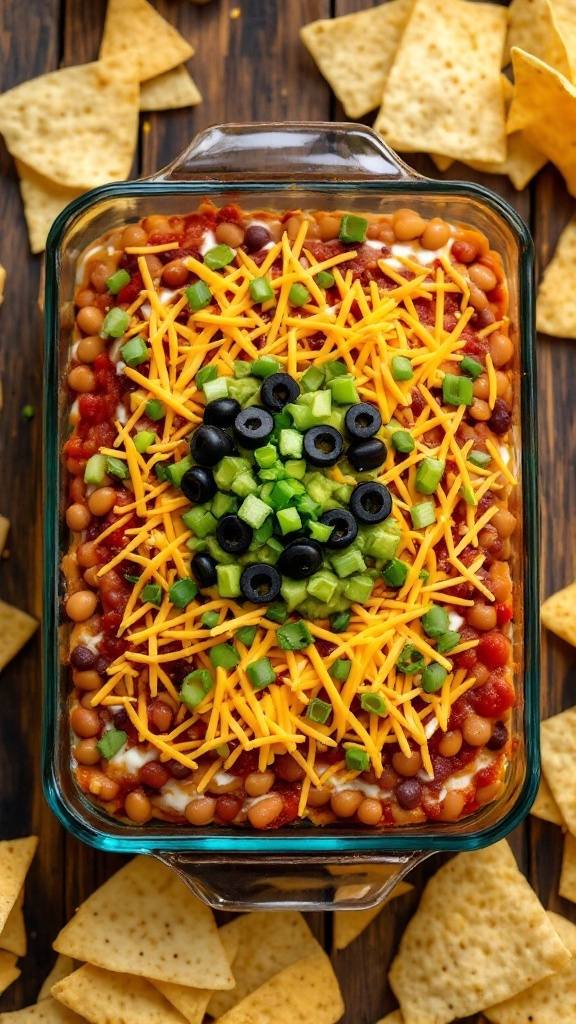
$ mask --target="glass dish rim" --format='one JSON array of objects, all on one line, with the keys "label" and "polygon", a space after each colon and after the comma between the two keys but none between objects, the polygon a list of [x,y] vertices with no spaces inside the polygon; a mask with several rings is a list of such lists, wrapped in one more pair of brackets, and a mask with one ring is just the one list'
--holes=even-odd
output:
[{"label": "glass dish rim", "polygon": [[[45,476],[43,655],[44,705],[42,776],[46,800],[62,824],[80,839],[97,848],[120,853],[216,853],[232,855],[252,852],[293,854],[319,852],[346,854],[410,853],[416,850],[459,851],[484,848],[504,837],[523,820],[535,798],[539,781],[539,712],[538,531],[537,515],[526,515],[527,510],[536,511],[537,434],[535,420],[535,379],[533,245],[528,229],[514,209],[498,195],[473,182],[436,181],[428,178],[395,180],[373,177],[348,181],[320,180],[274,181],[259,180],[223,181],[214,178],[196,181],[136,181],[110,184],[91,190],[69,204],[55,220],[46,246],[46,269],[44,402]],[[522,381],[520,410],[521,418],[522,504],[524,534],[524,564],[529,561],[533,568],[524,575],[524,610],[523,633],[524,659],[523,687],[526,775],[514,805],[497,823],[467,834],[431,830],[397,835],[394,831],[361,835],[335,836],[328,833],[302,837],[296,829],[277,833],[249,834],[218,827],[209,837],[188,832],[182,836],[154,835],[152,829],[122,836],[94,828],[66,803],[57,785],[52,743],[58,720],[57,694],[53,684],[57,671],[58,497],[51,469],[51,455],[57,451],[58,427],[50,400],[58,381],[58,310],[57,305],[60,244],[71,221],[103,199],[189,194],[193,197],[232,194],[286,193],[293,189],[299,192],[343,195],[366,193],[430,194],[478,201],[504,221],[518,243],[518,299]]]}]

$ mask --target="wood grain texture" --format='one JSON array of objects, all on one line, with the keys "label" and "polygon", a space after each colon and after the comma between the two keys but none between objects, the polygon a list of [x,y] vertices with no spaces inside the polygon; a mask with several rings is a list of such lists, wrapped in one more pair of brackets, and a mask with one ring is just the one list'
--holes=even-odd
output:
[{"label": "wood grain texture", "polygon": [[[298,28],[309,21],[366,8],[371,0],[216,0],[202,7],[185,0],[155,0],[157,8],[197,49],[188,66],[203,95],[203,104],[190,110],[145,115],[134,174],[151,174],[172,160],[202,127],[225,121],[343,119],[342,112],[298,37]],[[41,666],[39,636],[0,676],[0,838],[37,832],[42,840],[27,886],[26,915],[30,945],[21,980],[0,999],[0,1008],[15,1008],[33,1000],[54,959],[49,945],[66,916],[123,861],[84,847],[61,829],[43,801],[39,771]],[[7,297],[0,313],[0,362],[5,404],[0,421],[0,464],[3,470],[0,511],[11,518],[10,559],[0,562],[1,596],[38,615],[41,610],[41,429],[39,415],[30,423],[23,423],[19,412],[24,404],[41,405],[42,329],[37,303],[41,261],[30,257],[15,173],[11,159],[0,142],[0,261],[9,268]],[[546,595],[573,580],[576,574],[576,420],[572,392],[574,343],[542,338],[538,346],[540,466],[543,591]],[[2,90],[55,67],[94,60],[98,52],[107,0],[2,0],[0,7],[0,86]],[[392,902],[352,946],[333,956],[347,1006],[343,1024],[372,1024],[396,1004],[386,981],[387,967],[427,878],[441,862],[433,856],[410,877],[417,889]],[[456,163],[444,177],[480,181],[510,201],[534,232],[538,270],[547,264],[560,231],[575,208],[557,172],[547,167],[524,193],[516,193],[506,178],[478,174]],[[556,896],[562,843],[559,828],[529,818],[511,837],[517,857],[546,905],[576,920],[576,907]],[[574,702],[576,676],[573,649],[550,635],[544,635],[542,663],[542,714],[551,715]],[[331,921],[322,915],[310,915],[311,926],[330,950]],[[441,177],[428,157],[410,154],[408,161],[421,173]]]}]

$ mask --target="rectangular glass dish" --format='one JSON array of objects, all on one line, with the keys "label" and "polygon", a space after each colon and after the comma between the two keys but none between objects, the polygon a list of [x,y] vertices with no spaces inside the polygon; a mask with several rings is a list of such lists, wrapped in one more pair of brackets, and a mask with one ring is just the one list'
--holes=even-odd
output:
[{"label": "rectangular glass dish", "polygon": [[[58,817],[75,835],[98,848],[125,853],[147,852],[171,862],[207,901],[240,907],[281,903],[323,906],[338,898],[338,905],[365,906],[377,901],[392,884],[387,864],[404,874],[419,859],[434,851],[475,849],[499,840],[518,824],[531,805],[538,783],[538,620],[535,383],[533,313],[532,246],[528,232],[517,214],[497,196],[474,184],[432,181],[415,176],[368,128],[332,125],[254,125],[218,127],[202,134],[178,160],[155,179],[102,187],[82,197],[61,213],[50,234],[47,251],[45,417],[45,577],[44,616],[45,702],[43,772],[46,797]],[[492,248],[501,255],[509,287],[511,335],[515,343],[516,360],[512,438],[517,459],[519,527],[513,536],[515,689],[518,697],[511,728],[517,741],[501,797],[468,817],[452,823],[433,822],[382,829],[335,825],[316,827],[304,824],[263,832],[223,826],[197,827],[192,832],[159,820],[137,827],[113,819],[83,796],[70,769],[67,666],[63,662],[65,617],[61,617],[60,564],[69,540],[64,522],[66,474],[61,464],[60,449],[69,432],[68,399],[63,383],[68,360],[77,264],[82,252],[110,230],[148,215],[188,213],[205,197],[222,206],[236,201],[244,210],[309,208],[381,213],[408,206],[423,214],[474,227],[488,236]],[[367,874],[345,893],[338,875],[365,863]],[[260,878],[263,858],[269,875],[264,886]]]}]

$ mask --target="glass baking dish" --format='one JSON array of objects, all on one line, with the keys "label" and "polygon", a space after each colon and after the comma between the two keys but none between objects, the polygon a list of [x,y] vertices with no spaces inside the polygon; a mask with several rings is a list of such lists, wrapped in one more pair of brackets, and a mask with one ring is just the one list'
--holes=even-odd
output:
[{"label": "glass baking dish", "polygon": [[[513,829],[528,812],[538,786],[538,671],[539,667],[535,380],[532,241],[522,220],[500,197],[473,183],[428,180],[411,171],[369,127],[333,124],[258,124],[218,126],[201,133],[175,162],[151,179],[99,187],[75,201],[57,218],[48,239],[46,284],[44,673],[45,687],[43,778],[47,800],[60,821],[80,839],[100,849],[126,854],[149,853],[171,865],[201,898],[213,905],[230,909],[287,906],[311,909],[370,907],[380,901],[413,866],[433,852],[471,850],[494,843]],[[190,829],[161,822],[135,827],[112,819],[87,800],[75,782],[69,767],[68,674],[61,654],[67,628],[61,615],[60,559],[68,544],[63,514],[65,480],[59,450],[69,431],[65,376],[71,327],[76,266],[81,253],[107,231],[147,215],[191,212],[204,196],[220,205],[238,201],[245,209],[308,207],[378,213],[409,205],[425,214],[471,225],[485,233],[502,257],[510,288],[511,334],[518,341],[513,438],[518,460],[520,529],[515,532],[512,566],[516,578],[514,644],[518,705],[512,716],[517,743],[502,796],[470,817],[454,823],[429,823],[382,830],[337,826],[294,826],[267,832],[220,826]]]}]

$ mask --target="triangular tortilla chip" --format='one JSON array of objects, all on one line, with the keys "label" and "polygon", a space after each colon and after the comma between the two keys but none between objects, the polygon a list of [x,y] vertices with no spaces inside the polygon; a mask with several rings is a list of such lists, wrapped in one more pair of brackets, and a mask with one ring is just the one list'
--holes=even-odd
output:
[{"label": "triangular tortilla chip", "polygon": [[2,305],[4,298],[5,285],[7,276],[5,268],[0,264],[0,305]]},{"label": "triangular tortilla chip", "polygon": [[[39,840],[34,836],[19,839],[0,841],[0,932],[4,928],[9,915],[19,896],[27,873]],[[2,614],[0,609],[0,622],[2,622]]]},{"label": "triangular tortilla chip", "polygon": [[[38,627],[38,623],[36,619],[19,609],[0,600],[0,671],[16,656],[36,631]],[[2,884],[0,875],[0,907],[1,905],[1,892]]]},{"label": "triangular tortilla chip", "polygon": [[530,812],[533,816],[557,825],[564,826],[564,820],[544,775],[542,774],[538,791],[535,801]]},{"label": "triangular tortilla chip", "polygon": [[512,46],[521,49],[544,61],[564,74],[568,74],[568,64],[565,50],[556,30],[552,16],[549,0],[513,0],[508,9],[509,19],[509,27],[503,61],[504,67],[510,63]]},{"label": "triangular tortilla chip", "polygon": [[302,914],[292,911],[279,911],[272,914],[264,911],[239,916],[221,928],[222,935],[226,932],[238,940],[238,951],[234,964],[235,988],[231,991],[214,993],[208,1007],[208,1013],[217,1019],[287,966],[304,957],[318,953],[322,948],[311,933]]},{"label": "triangular tortilla chip", "polygon": [[137,139],[139,91],[133,64],[117,56],[110,60],[63,68],[25,82],[0,96],[0,130],[12,155],[30,166],[41,168],[44,175],[63,185],[84,190],[109,182],[127,178],[130,172]]},{"label": "triangular tortilla chip", "polygon": [[[567,338],[576,338],[576,298],[572,282],[576,267],[576,216],[569,223],[562,232],[552,259],[546,268],[538,290],[536,320],[538,331],[554,337]],[[541,607],[542,624],[576,647],[576,582],[549,597]]]},{"label": "triangular tortilla chip", "polygon": [[526,187],[529,182],[542,168],[548,162],[548,158],[526,139],[523,132],[519,131],[508,136],[507,155],[504,161],[496,163],[492,162],[466,161],[467,165],[476,170],[489,174],[507,174],[515,188],[519,191]]},{"label": "triangular tortilla chip", "polygon": [[546,62],[574,82],[576,78],[576,12],[574,8],[573,0],[548,0],[553,31],[552,37],[547,50],[542,58]]},{"label": "triangular tortilla chip", "polygon": [[122,56],[128,51],[132,51],[136,57],[138,80],[143,82],[156,77],[186,61],[193,55],[195,49],[145,0],[109,0],[100,51],[100,59]]},{"label": "triangular tortilla chip", "polygon": [[333,929],[334,945],[337,950],[342,950],[352,943],[372,922],[381,912],[386,905],[393,899],[402,895],[414,887],[409,884],[401,881],[386,899],[375,907],[366,910],[350,911],[334,911],[333,916]]},{"label": "triangular tortilla chip", "polygon": [[[492,1024],[525,1024],[532,1021],[536,1024],[572,1024],[576,1019],[576,958],[572,960],[558,972],[532,986],[510,999],[485,1010]],[[547,916],[562,942],[574,957],[576,957],[576,925],[557,914],[549,911]]]},{"label": "triangular tortilla chip", "polygon": [[503,840],[488,849],[460,854],[443,866],[428,882],[417,911],[407,926],[389,973],[390,984],[398,1000],[406,1024],[447,1024],[455,1018],[468,1016],[481,1010],[490,1002],[503,1001],[563,967],[570,960],[570,954],[557,935],[535,893],[519,870],[509,845]]},{"label": "triangular tortilla chip", "polygon": [[572,195],[576,195],[576,143],[571,140],[576,140],[576,89],[564,76],[536,58],[514,47],[512,53],[515,82],[515,90],[508,118],[507,129],[509,134],[523,129],[525,138],[550,159],[558,168],[565,179],[568,190]]},{"label": "triangular tortilla chip", "polygon": [[105,970],[85,963],[81,968],[57,983],[52,990],[52,995],[70,1009],[78,1013],[92,1024],[149,1024],[184,1024],[184,1019],[149,982],[140,977]]},{"label": "triangular tortilla chip", "polygon": [[542,765],[551,791],[569,830],[576,836],[576,706],[569,709],[542,722],[540,732]]},{"label": "triangular tortilla chip", "polygon": [[[198,987],[209,977],[214,989],[233,988],[234,980],[211,912],[168,867],[152,857],[139,856],[127,864],[89,897],[59,934],[54,944],[55,949],[74,958],[110,970]],[[113,929],[101,929],[103,919],[114,923]]]},{"label": "triangular tortilla chip", "polygon": [[396,1010],[389,1014],[384,1018],[380,1019],[376,1024],[405,1024],[400,1010]]},{"label": "triangular tortilla chip", "polygon": [[21,957],[26,955],[27,941],[24,917],[22,908],[24,899],[24,889],[22,888],[1,932],[0,933],[0,949],[5,950]]},{"label": "triangular tortilla chip", "polygon": [[563,855],[559,888],[559,895],[572,902],[576,903],[576,838],[569,832],[564,835]]},{"label": "triangular tortilla chip", "polygon": [[54,220],[71,201],[81,195],[84,190],[61,185],[38,173],[19,160],[15,160],[28,231],[31,251],[35,254],[44,251],[48,234]]},{"label": "triangular tortilla chip", "polygon": [[[158,990],[186,1019],[191,1024],[202,1024],[208,1004],[215,990],[209,988],[197,988],[154,980],[152,983]],[[230,966],[231,967],[238,952],[239,934],[224,927],[218,930]]]},{"label": "triangular tortilla chip", "polygon": [[[382,104],[374,127],[392,147],[401,151],[427,151],[457,158],[502,161],[506,156],[504,100],[500,83],[500,70],[507,23],[506,9],[498,4],[469,2],[465,0],[417,0],[385,85]],[[475,116],[481,108],[482,118]]]},{"label": "triangular tortilla chip", "polygon": [[38,994],[36,1002],[51,998],[51,989],[56,983],[71,974],[75,970],[74,961],[70,957],[59,954],[52,969],[43,982]]},{"label": "triangular tortilla chip", "polygon": [[38,1004],[34,1004],[18,1011],[8,1012],[0,1015],[0,1024],[85,1024],[85,1018],[81,1017],[50,997]]},{"label": "triangular tortilla chip", "polygon": [[20,976],[21,971],[15,966],[17,957],[10,953],[0,950],[0,995]]},{"label": "triangular tortilla chip", "polygon": [[202,97],[194,81],[185,67],[181,65],[143,83],[140,88],[140,111],[157,111],[182,108],[196,105],[201,102]]},{"label": "triangular tortilla chip", "polygon": [[347,116],[356,120],[380,105],[385,82],[415,0],[390,0],[386,3],[356,13],[335,18],[318,20],[303,27],[299,32],[302,40],[342,105]]},{"label": "triangular tortilla chip", "polygon": [[344,1012],[344,1005],[337,980],[328,956],[321,950],[314,955],[301,959],[282,970],[219,1018],[218,1024],[316,1024],[335,1024]]},{"label": "triangular tortilla chip", "polygon": [[[0,514],[0,556],[4,551],[6,545],[10,528],[10,521],[4,516]],[[1,303],[1,294],[0,296],[0,305]],[[1,274],[1,268],[0,270],[0,276]]]}]

